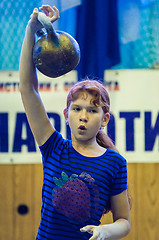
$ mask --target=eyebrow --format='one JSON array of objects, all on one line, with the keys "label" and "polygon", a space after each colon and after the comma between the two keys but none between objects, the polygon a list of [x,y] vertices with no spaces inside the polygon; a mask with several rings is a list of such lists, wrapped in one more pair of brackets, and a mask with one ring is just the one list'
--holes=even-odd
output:
[{"label": "eyebrow", "polygon": [[81,106],[76,104],[72,104],[71,107],[81,107]]},{"label": "eyebrow", "polygon": [[[91,109],[98,109],[98,107],[94,105],[92,106],[87,106],[84,108]],[[83,107],[80,105],[74,104],[73,103],[71,107]]]},{"label": "eyebrow", "polygon": [[79,106],[81,105],[73,104],[71,105],[74,106]]}]

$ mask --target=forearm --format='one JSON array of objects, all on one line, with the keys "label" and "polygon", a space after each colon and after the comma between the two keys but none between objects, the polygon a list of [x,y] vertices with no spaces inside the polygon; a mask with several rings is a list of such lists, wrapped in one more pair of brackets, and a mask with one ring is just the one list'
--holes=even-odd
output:
[{"label": "forearm", "polygon": [[129,220],[124,219],[122,218],[123,219],[118,219],[118,220],[111,224],[101,225],[100,226],[88,225],[80,229],[81,232],[87,232],[93,235],[89,240],[99,240],[97,239],[106,240],[117,240],[122,238],[126,236],[130,231],[130,224]]},{"label": "forearm", "polygon": [[20,90],[21,92],[30,90],[34,88],[36,91],[38,88],[38,82],[37,78],[36,71],[33,61],[33,56],[32,54],[33,48],[35,41],[35,34],[33,30],[31,30],[31,28],[29,24],[27,25],[25,36],[21,52],[20,61],[19,71],[20,77]]},{"label": "forearm", "polygon": [[114,222],[115,223],[105,225],[101,225],[103,229],[106,234],[106,238],[104,239],[111,240],[115,240],[120,239],[126,236],[130,231],[130,222],[128,220],[124,219],[120,219]]}]

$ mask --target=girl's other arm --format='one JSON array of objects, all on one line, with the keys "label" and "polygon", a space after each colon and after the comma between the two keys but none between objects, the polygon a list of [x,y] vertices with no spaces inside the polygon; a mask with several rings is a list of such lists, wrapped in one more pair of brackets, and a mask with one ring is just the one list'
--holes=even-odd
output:
[{"label": "girl's other arm", "polygon": [[102,225],[98,226],[88,225],[80,230],[83,232],[87,232],[86,231],[94,235],[89,239],[92,240],[106,240],[104,239],[111,240],[116,240],[125,237],[130,231],[130,213],[128,199],[127,195],[127,191],[123,191],[122,193],[111,197],[111,208],[113,216],[114,222],[111,224]]}]

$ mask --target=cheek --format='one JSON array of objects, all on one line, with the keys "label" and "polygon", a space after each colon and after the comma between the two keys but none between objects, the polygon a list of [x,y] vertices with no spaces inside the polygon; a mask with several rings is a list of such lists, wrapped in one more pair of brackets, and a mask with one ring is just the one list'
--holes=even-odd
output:
[{"label": "cheek", "polygon": [[90,129],[91,127],[92,131],[95,131],[101,127],[102,121],[100,117],[95,118],[93,119],[94,118],[91,119],[89,125],[90,123]]},{"label": "cheek", "polygon": [[96,121],[100,123],[99,124],[102,122],[103,118],[103,114],[99,114],[96,118]]},{"label": "cheek", "polygon": [[77,122],[76,116],[73,114],[69,114],[68,118],[70,126],[71,124],[75,124],[75,122]]}]

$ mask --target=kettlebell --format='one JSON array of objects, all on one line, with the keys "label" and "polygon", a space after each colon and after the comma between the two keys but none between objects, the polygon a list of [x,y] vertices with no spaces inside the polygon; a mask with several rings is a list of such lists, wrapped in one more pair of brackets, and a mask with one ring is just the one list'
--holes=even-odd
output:
[{"label": "kettlebell", "polygon": [[78,64],[80,60],[80,49],[78,44],[76,40],[69,34],[65,32],[61,31],[55,31],[50,20],[49,19],[44,13],[40,12],[38,14],[38,21],[42,24],[46,31],[41,30],[37,31],[36,35],[37,35],[38,38],[33,48],[33,60],[35,65],[40,72],[49,77],[54,78],[58,77],[67,73],[75,68]]}]

